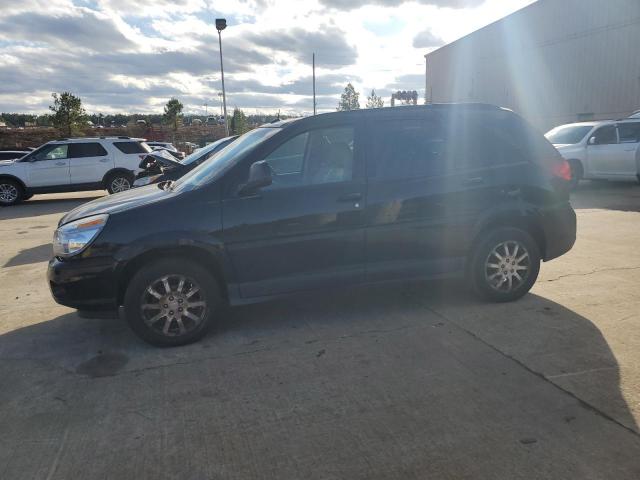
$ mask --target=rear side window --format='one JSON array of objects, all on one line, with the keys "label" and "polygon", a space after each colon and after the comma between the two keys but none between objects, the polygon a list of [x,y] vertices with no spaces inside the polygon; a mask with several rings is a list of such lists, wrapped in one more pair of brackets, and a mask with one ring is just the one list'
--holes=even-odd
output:
[{"label": "rear side window", "polygon": [[515,115],[510,112],[502,111],[492,112],[481,111],[473,112],[453,113],[446,125],[448,139],[446,156],[448,165],[455,170],[462,170],[475,169],[526,162],[547,154],[544,150],[552,151],[553,147],[541,135],[531,129]]},{"label": "rear side window", "polygon": [[373,164],[369,166],[369,175],[385,179],[398,179],[441,175],[446,172],[446,160],[443,155],[444,147],[446,141],[442,125],[432,121],[417,119],[408,119],[397,121],[381,121],[376,125],[373,137],[373,155],[375,160]]},{"label": "rear side window", "polygon": [[106,156],[107,152],[100,143],[94,142],[89,143],[74,143],[70,144],[69,149],[69,157],[72,158],[95,157],[100,156]]},{"label": "rear side window", "polygon": [[123,141],[121,142],[114,142],[113,144],[117,149],[123,153],[128,154],[136,154],[147,153],[152,150],[143,142],[129,141]]},{"label": "rear side window", "polygon": [[640,123],[626,123],[624,124],[619,124],[618,127],[620,143],[636,143],[640,142]]}]

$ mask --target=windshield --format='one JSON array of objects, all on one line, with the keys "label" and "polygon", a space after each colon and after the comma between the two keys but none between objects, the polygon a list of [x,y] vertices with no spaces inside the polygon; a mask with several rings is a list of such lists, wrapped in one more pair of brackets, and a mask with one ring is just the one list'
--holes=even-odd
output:
[{"label": "windshield", "polygon": [[592,130],[593,126],[591,125],[576,125],[572,126],[563,126],[557,127],[548,132],[545,136],[551,143],[556,145],[565,144],[577,144]]},{"label": "windshield", "polygon": [[221,146],[233,140],[231,139],[233,138],[225,137],[214,142],[192,153],[186,157],[181,163],[185,165],[189,165],[194,162],[198,161],[203,158],[207,158],[218,150],[222,148]]},{"label": "windshield", "polygon": [[209,182],[228,166],[251,151],[255,147],[263,141],[279,132],[281,128],[257,128],[238,138],[207,161],[203,163],[176,181],[174,188],[175,191],[191,190],[199,187]]}]

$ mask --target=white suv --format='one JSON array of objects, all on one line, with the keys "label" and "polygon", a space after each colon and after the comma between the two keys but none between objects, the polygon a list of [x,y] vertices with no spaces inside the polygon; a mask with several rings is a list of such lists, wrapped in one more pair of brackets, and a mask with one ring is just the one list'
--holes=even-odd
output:
[{"label": "white suv", "polygon": [[624,119],[626,120],[575,123],[559,126],[546,133],[547,138],[570,164],[573,184],[577,185],[580,179],[633,180],[640,180],[640,119]]},{"label": "white suv", "polygon": [[12,205],[39,193],[48,193],[105,189],[112,193],[128,190],[132,185],[141,161],[151,149],[142,139],[126,137],[101,137],[97,138],[86,138],[64,139],[49,142],[19,159],[0,161],[0,206]]}]

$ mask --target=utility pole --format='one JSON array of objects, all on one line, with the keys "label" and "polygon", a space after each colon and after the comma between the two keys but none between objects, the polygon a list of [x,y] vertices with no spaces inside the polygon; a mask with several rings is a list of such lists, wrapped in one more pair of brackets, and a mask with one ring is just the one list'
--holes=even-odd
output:
[{"label": "utility pole", "polygon": [[229,136],[229,124],[227,116],[226,100],[226,96],[224,80],[223,60],[221,38],[221,31],[226,28],[226,19],[216,19],[216,28],[218,32],[219,38],[219,51],[220,55],[221,77],[222,85],[223,103],[225,126],[226,136]]},{"label": "utility pole", "polygon": [[315,53],[313,53],[312,56],[312,69],[313,75],[312,73],[313,81],[313,114],[315,117],[316,113],[316,88],[315,67]]},{"label": "utility pole", "polygon": [[206,103],[204,104],[205,110],[205,117],[207,116],[207,112],[208,104]]}]

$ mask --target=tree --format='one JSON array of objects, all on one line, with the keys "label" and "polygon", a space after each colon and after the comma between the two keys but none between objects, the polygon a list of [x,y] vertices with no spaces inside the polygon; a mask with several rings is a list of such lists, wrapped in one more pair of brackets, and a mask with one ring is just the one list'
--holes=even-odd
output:
[{"label": "tree", "polygon": [[171,98],[167,103],[164,108],[163,119],[165,123],[171,125],[175,133],[180,125],[182,115],[183,105],[179,100],[175,98]]},{"label": "tree", "polygon": [[59,95],[52,92],[52,96],[54,103],[48,107],[53,113],[51,116],[52,124],[64,134],[68,136],[79,133],[81,127],[86,121],[86,113],[82,105],[81,99],[68,92],[63,92]]},{"label": "tree", "polygon": [[367,98],[366,108],[382,108],[384,105],[384,101],[381,97],[377,96],[374,89],[372,89],[371,94]]},{"label": "tree", "polygon": [[360,109],[359,98],[359,93],[356,92],[352,84],[348,83],[343,92],[337,109],[339,111],[346,111]]},{"label": "tree", "polygon": [[240,109],[236,107],[233,112],[232,118],[230,119],[230,123],[229,127],[232,134],[235,135],[240,135],[248,131],[247,119],[244,113]]}]

